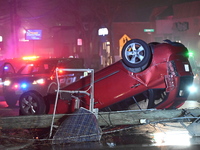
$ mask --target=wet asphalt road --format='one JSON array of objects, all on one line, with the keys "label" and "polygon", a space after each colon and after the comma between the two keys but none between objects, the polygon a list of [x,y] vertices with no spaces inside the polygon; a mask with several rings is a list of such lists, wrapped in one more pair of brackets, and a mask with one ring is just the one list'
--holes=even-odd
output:
[{"label": "wet asphalt road", "polygon": [[[155,126],[151,125],[141,126],[136,127],[132,130],[128,130],[124,132],[120,132],[120,135],[113,135],[107,134],[103,136],[107,136],[101,139],[105,139],[105,141],[101,141],[101,144],[92,142],[91,146],[90,143],[84,143],[87,145],[80,144],[82,145],[75,144],[59,147],[59,145],[46,145],[46,148],[43,143],[40,148],[40,144],[36,147],[38,148],[42,150],[51,150],[58,149],[62,150],[67,149],[89,149],[115,149],[126,150],[130,149],[130,150],[134,149],[147,150],[169,150],[167,149],[176,150],[187,150],[185,149],[199,150],[200,148],[199,143],[200,145],[200,138],[198,137],[189,137],[187,131],[184,127],[179,124],[170,124],[170,122],[167,126],[167,124],[158,124]],[[0,117],[14,116],[18,116],[19,114],[19,108],[18,103],[16,107],[8,107],[8,106],[5,101],[4,98],[0,97]],[[189,100],[185,102],[185,104],[180,108],[186,108],[190,109],[195,108],[199,108],[200,106],[199,102],[194,100]],[[30,147],[30,149],[34,149],[35,147]],[[141,133],[143,133],[143,136],[141,137]],[[108,139],[106,138],[110,136],[112,136]]]},{"label": "wet asphalt road", "polygon": [[0,97],[0,115],[1,117],[14,116],[19,116],[19,106],[17,102],[17,105],[14,107],[8,107],[8,106],[5,101],[3,97]]}]

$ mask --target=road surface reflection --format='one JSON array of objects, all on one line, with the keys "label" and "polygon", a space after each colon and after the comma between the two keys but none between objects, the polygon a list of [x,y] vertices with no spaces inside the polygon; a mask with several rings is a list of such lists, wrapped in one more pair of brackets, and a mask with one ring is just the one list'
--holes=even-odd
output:
[{"label": "road surface reflection", "polygon": [[[103,134],[100,142],[89,142],[78,144],[73,143],[73,144],[54,145],[50,144],[41,144],[41,142],[37,143],[38,144],[31,145],[27,148],[32,149],[51,150],[80,149],[122,149],[126,150],[131,149],[150,150],[154,150],[161,149],[159,150],[175,149],[179,150],[190,149],[195,150],[200,149],[200,137],[192,137],[186,128],[178,122],[174,123],[158,122],[152,124],[133,126],[122,126],[106,128],[102,128]],[[19,116],[19,106],[12,108],[8,107],[5,101],[1,99],[0,104],[0,117],[11,116]],[[200,106],[198,101],[189,100],[179,109],[186,109],[199,108]]]}]

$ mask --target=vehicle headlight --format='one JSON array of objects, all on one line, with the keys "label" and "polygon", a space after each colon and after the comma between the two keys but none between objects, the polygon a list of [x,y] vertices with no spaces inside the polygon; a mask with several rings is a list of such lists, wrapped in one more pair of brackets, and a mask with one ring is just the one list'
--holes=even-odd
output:
[{"label": "vehicle headlight", "polygon": [[32,84],[44,84],[45,82],[45,80],[43,79],[37,79],[39,80],[34,80]]},{"label": "vehicle headlight", "polygon": [[192,85],[188,87],[188,89],[190,93],[194,93],[197,92],[197,87],[194,85]]},{"label": "vehicle headlight", "polygon": [[9,80],[5,80],[4,83],[5,86],[9,86],[11,83],[11,81]]}]

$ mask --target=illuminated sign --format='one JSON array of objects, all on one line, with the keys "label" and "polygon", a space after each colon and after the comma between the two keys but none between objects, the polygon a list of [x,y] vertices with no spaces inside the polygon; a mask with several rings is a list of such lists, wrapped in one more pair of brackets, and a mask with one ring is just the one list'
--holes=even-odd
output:
[{"label": "illuminated sign", "polygon": [[144,32],[154,32],[154,29],[144,29]]},{"label": "illuminated sign", "polygon": [[81,46],[82,44],[82,39],[77,39],[77,45]]},{"label": "illuminated sign", "polygon": [[25,39],[28,40],[41,40],[42,36],[42,30],[38,29],[28,29],[27,31],[26,29]]},{"label": "illuminated sign", "polygon": [[106,28],[100,28],[98,31],[98,35],[104,35],[102,36],[108,35],[108,29]]}]

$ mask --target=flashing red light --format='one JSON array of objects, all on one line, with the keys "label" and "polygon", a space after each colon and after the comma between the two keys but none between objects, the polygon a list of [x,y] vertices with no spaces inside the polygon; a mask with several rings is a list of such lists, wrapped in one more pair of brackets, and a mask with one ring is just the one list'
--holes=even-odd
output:
[{"label": "flashing red light", "polygon": [[59,70],[59,73],[62,74],[63,72],[63,70]]},{"label": "flashing red light", "polygon": [[15,84],[14,87],[15,88],[17,89],[19,86],[18,84]]}]

